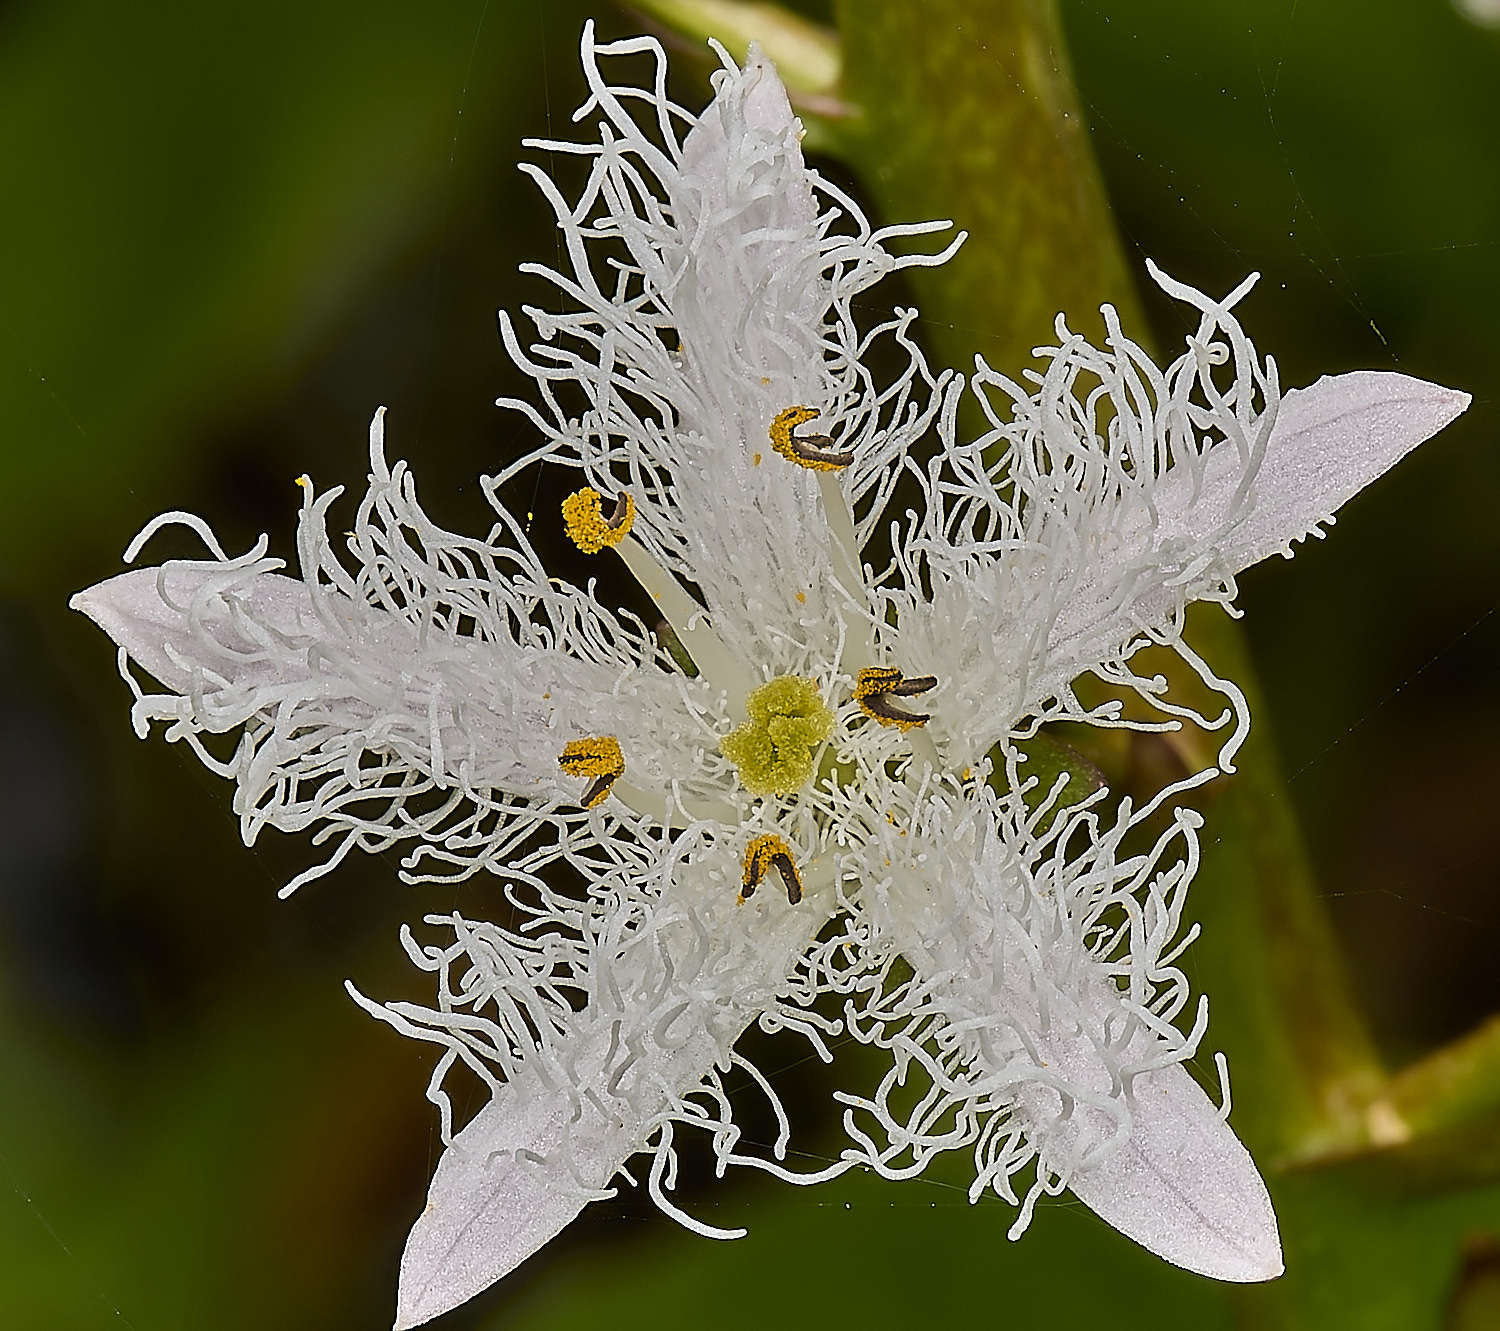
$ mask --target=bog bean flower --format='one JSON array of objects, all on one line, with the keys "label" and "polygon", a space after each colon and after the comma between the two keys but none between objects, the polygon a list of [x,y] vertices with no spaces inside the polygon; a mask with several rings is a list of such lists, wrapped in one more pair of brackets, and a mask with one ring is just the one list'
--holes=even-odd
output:
[{"label": "bog bean flower", "polygon": [[[975,1183],[1019,1204],[1018,1234],[1038,1196],[1065,1189],[1165,1259],[1224,1280],[1267,1280],[1282,1269],[1275,1219],[1255,1164],[1183,1066],[1207,1022],[1177,963],[1200,818],[1175,798],[1219,769],[1196,773],[1142,807],[1029,779],[1021,744],[1049,720],[1170,727],[1188,715],[1224,736],[1218,767],[1228,770],[1248,721],[1241,696],[1181,642],[1187,603],[1232,600],[1238,571],[1317,530],[1338,506],[1465,407],[1464,395],[1392,373],[1350,373],[1286,394],[1234,317],[1251,281],[1218,301],[1151,271],[1198,319],[1182,357],[1158,369],[1107,310],[1102,350],[1059,324],[1031,376],[932,374],[912,339],[913,310],[861,328],[853,301],[897,267],[943,262],[956,250],[899,258],[888,246],[947,224],[871,228],[852,201],[803,162],[798,124],[773,66],[753,47],[743,68],[725,56],[708,109],[695,117],[666,98],[664,53],[648,38],[597,46],[588,28],[581,48],[596,138],[529,145],[581,159],[577,197],[525,165],[553,208],[568,261],[561,271],[528,265],[563,293],[565,313],[528,309],[534,340],[501,315],[504,346],[537,386],[535,401],[505,401],[536,427],[537,447],[484,484],[497,518],[483,538],[448,533],[425,517],[406,464],[388,462],[383,414],[371,426],[369,485],[340,551],[328,529],[338,489],[319,494],[305,477],[294,577],[261,544],[232,558],[198,517],[169,513],[142,532],[127,559],[165,522],[187,522],[211,556],[127,572],[73,599],[116,640],[139,734],[159,723],[230,781],[244,836],[309,829],[329,853],[288,892],[358,851],[405,848],[404,877],[418,885],[490,873],[505,883],[504,919],[434,915],[403,944],[438,989],[433,1003],[356,1001],[440,1052],[430,1087],[447,1145],[403,1258],[397,1326],[415,1326],[464,1301],[534,1252],[645,1155],[641,1181],[663,1210],[703,1233],[730,1236],[685,1214],[671,1198],[682,1128],[706,1129],[716,1158],[807,1182],[862,1164],[899,1178],[951,1148],[973,1152]],[[796,1176],[783,1163],[791,1129],[772,1085],[735,1047],[750,1024],[801,1033],[823,1057],[843,1030],[890,1055],[881,1085],[842,1094],[850,1144],[826,1169]],[[557,520],[589,559],[621,561],[655,609],[647,623],[548,573],[500,496],[506,483],[538,466],[570,468],[577,481]],[[1130,661],[1148,643],[1172,647],[1225,701],[1220,714],[1196,717]],[[725,1077],[734,1069],[770,1096],[783,1128],[768,1157],[744,1151]],[[493,1097],[467,1124],[455,1124],[443,1079],[462,1062]],[[978,439],[958,439],[957,403],[972,386],[989,419]],[[647,87],[611,83],[604,63],[653,58]],[[1103,704],[1073,686],[1090,673],[1108,685]],[[1134,692],[1155,719],[1130,720],[1119,699]],[[882,358],[903,367],[884,383],[868,368]],[[1035,1184],[1018,1196],[1011,1180],[1034,1164]]]}]

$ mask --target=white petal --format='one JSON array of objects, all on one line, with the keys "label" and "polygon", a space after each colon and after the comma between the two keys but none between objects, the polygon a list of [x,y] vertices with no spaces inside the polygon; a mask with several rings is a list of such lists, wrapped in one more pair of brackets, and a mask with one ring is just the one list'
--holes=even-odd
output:
[{"label": "white petal", "polygon": [[[1090,669],[1116,661],[1144,630],[1166,627],[1187,603],[1200,599],[1228,600],[1236,573],[1317,531],[1350,498],[1468,407],[1468,395],[1400,374],[1362,370],[1281,394],[1274,362],[1261,359],[1230,310],[1253,284],[1253,276],[1220,302],[1166,278],[1153,267],[1152,277],[1202,315],[1187,353],[1162,370],[1125,336],[1108,308],[1109,349],[1097,350],[1058,325],[1060,345],[1042,352],[1051,363],[1033,390],[980,365],[973,382],[981,397],[996,389],[1011,401],[990,408],[996,431],[971,445],[949,444],[953,475],[930,487],[924,525],[934,598],[953,622],[973,621],[995,635],[994,649],[972,650],[963,636],[923,624],[899,606],[903,637],[910,617],[919,636],[931,640],[937,673],[966,680],[969,695],[933,698],[948,733],[991,741]],[[1079,383],[1108,394],[1109,408],[1079,400]],[[1020,697],[1011,717],[983,701]]]},{"label": "white petal", "polygon": [[[507,347],[521,369],[545,386],[560,376],[578,378],[592,407],[573,421],[552,400],[550,423],[526,404],[512,401],[550,436],[541,449],[512,465],[505,477],[549,454],[611,487],[627,459],[638,508],[634,535],[659,563],[697,587],[719,638],[763,674],[806,673],[807,650],[833,655],[849,600],[864,602],[858,568],[835,588],[830,572],[838,563],[816,476],[774,453],[768,428],[786,408],[803,404],[823,413],[805,432],[825,433],[861,455],[840,480],[856,500],[885,477],[866,463],[878,453],[889,464],[924,430],[934,411],[922,405],[933,383],[915,358],[901,383],[877,394],[858,361],[864,336],[854,323],[847,301],[891,270],[922,259],[890,255],[855,207],[807,168],[800,147],[801,129],[774,66],[753,46],[744,68],[717,71],[714,99],[678,146],[658,130],[681,113],[663,102],[654,118],[639,112],[657,98],[634,90],[627,102],[597,64],[591,34],[582,44],[591,100],[609,128],[598,147],[568,146],[600,156],[587,194],[575,203],[534,168],[567,242],[570,276],[537,268],[587,309],[565,315],[527,311],[546,339],[524,352],[508,322],[501,320]],[[617,254],[590,254],[601,234],[628,248],[631,264],[623,278]],[[844,218],[832,225],[828,197]]]},{"label": "white petal", "polygon": [[[439,1161],[423,1213],[411,1231],[402,1257],[395,1328],[414,1327],[462,1304],[504,1276],[563,1229],[642,1144],[642,1117],[607,1122],[594,1101],[581,1100],[578,1120],[570,1123],[571,1109],[567,1096],[550,1094],[533,1071],[521,1083],[504,1085],[493,1100],[459,1133]],[[687,1082],[693,1085],[714,1060],[705,1040],[684,1061],[700,1063]],[[567,1135],[576,1179],[554,1153]],[[547,1157],[539,1161],[516,1152]]]},{"label": "white petal", "polygon": [[[1031,1122],[1043,1163],[1064,1176],[1075,1195],[1118,1231],[1175,1265],[1218,1280],[1245,1283],[1274,1279],[1283,1269],[1277,1225],[1268,1192],[1251,1157],[1204,1092],[1178,1062],[1134,1075],[1125,1103],[1112,1088],[1113,1075],[1094,1040],[1075,1035],[1062,1040],[1037,1036],[1036,1045],[1048,1074],[1077,1095],[1067,1107],[1056,1089],[1039,1081],[1025,1087],[1018,1098],[1018,1111]],[[1110,1054],[1116,1068],[1150,1066],[1166,1051],[1162,1042],[1147,1030],[1138,1029],[1125,1051]],[[1096,1032],[1104,1032],[1110,1011],[1116,1024],[1123,1018],[1117,997],[1097,988],[1081,1010],[1094,1009]],[[1129,1112],[1129,1136],[1098,1164],[1080,1171],[1076,1165],[1116,1137],[1123,1109]]]},{"label": "white petal", "polygon": [[[1309,535],[1324,520],[1423,441],[1437,433],[1468,407],[1471,395],[1393,372],[1358,371],[1320,379],[1310,387],[1285,393],[1254,487],[1256,499],[1248,518],[1226,542],[1225,555],[1237,572]],[[1204,486],[1196,502],[1172,512],[1165,484],[1158,492],[1163,537],[1209,534],[1227,509],[1242,474],[1231,444],[1217,444],[1205,458]]]},{"label": "white petal", "polygon": [[[594,921],[598,932],[593,970],[608,977],[607,994],[575,1018],[557,1014],[558,1023],[577,1021],[565,1034],[552,1034],[547,1050],[532,1051],[488,1106],[457,1135],[438,1163],[425,1210],[411,1232],[402,1261],[396,1328],[416,1326],[466,1301],[502,1277],[558,1233],[615,1174],[716,1066],[728,1067],[731,1048],[745,1027],[772,1003],[799,955],[832,915],[834,902],[825,887],[794,907],[768,893],[742,905],[700,863],[647,910],[647,924],[604,918]],[[398,1004],[384,1009],[360,999],[370,1012],[413,1034],[410,1020],[440,1026],[445,1016]],[[494,929],[478,926],[493,946],[472,960],[481,965],[500,955],[504,946]],[[504,999],[512,998],[517,967],[505,967]],[[681,1029],[681,1045],[663,1045]]]},{"label": "white petal", "polygon": [[[201,627],[233,652],[255,654],[257,647],[246,635],[217,590],[229,590],[240,599],[250,617],[288,637],[310,643],[324,636],[304,582],[270,572],[232,574],[198,567],[152,568],[129,571],[78,593],[70,601],[70,607],[90,617],[138,663],[169,687],[182,692],[190,685],[190,670],[180,662],[201,658],[203,643],[191,620],[196,611]],[[239,661],[228,655],[217,655],[213,667],[235,683],[277,677],[279,668],[266,659]]]},{"label": "white petal", "polygon": [[[1155,515],[1154,529],[1143,512],[1135,532],[1122,532],[1098,549],[1098,566],[1087,569],[1059,611],[1048,640],[1045,666],[1036,693],[1056,689],[1117,650],[1140,622],[1165,622],[1179,596],[1189,601],[1209,593],[1223,573],[1238,573],[1313,533],[1354,495],[1467,409],[1470,395],[1394,372],[1359,371],[1322,379],[1308,388],[1286,392],[1253,485],[1253,499],[1238,522],[1229,521],[1245,471],[1236,444],[1228,439],[1213,445],[1202,458],[1199,487],[1186,467],[1172,467],[1151,494]],[[1205,550],[1214,553],[1202,577],[1179,584],[1177,574],[1188,554]]]},{"label": "white petal", "polygon": [[825,409],[833,396],[820,343],[833,294],[817,224],[818,211],[798,142],[798,125],[774,66],[753,49],[743,71],[718,77],[718,94],[683,143],[681,177],[671,185],[679,226],[663,253],[676,277],[669,304],[681,340],[684,392],[679,401],[674,474],[676,511],[693,571],[721,634],[748,652],[777,639],[767,626],[803,638],[811,621],[822,618],[821,636],[836,640],[836,598],[818,590],[832,555],[815,478],[771,452],[768,426],[782,409],[802,403]]},{"label": "white petal", "polygon": [[1096,1168],[1073,1176],[1069,1185],[1076,1196],[1116,1229],[1174,1265],[1219,1280],[1244,1283],[1272,1280],[1284,1271],[1276,1220],[1267,1190],[1250,1156],[1201,1089],[1178,1064],[1136,1078],[1131,1139]]},{"label": "white petal", "polygon": [[[1123,817],[1111,828],[1081,820],[1064,839],[1073,845],[1065,858],[1052,845],[1032,846],[1023,800],[1013,793],[1003,800],[981,789],[962,803],[931,799],[908,826],[875,835],[874,846],[890,866],[888,882],[866,887],[861,904],[878,930],[892,937],[922,983],[890,1002],[886,1017],[947,1034],[927,1047],[955,1099],[968,1087],[978,1114],[1000,1113],[1001,1133],[977,1154],[977,1187],[1002,1185],[1029,1155],[994,1143],[1010,1131],[1036,1152],[1041,1178],[1061,1179],[1109,1224],[1170,1262],[1221,1280],[1269,1280],[1282,1270],[1272,1203],[1253,1162],[1208,1098],[1181,1067],[1189,1039],[1161,1018],[1181,974],[1162,962],[1163,951],[1180,932],[1189,863],[1196,861],[1196,816],[1181,815],[1177,830],[1185,845],[1161,838],[1148,861],[1115,856],[1133,821]],[[935,1101],[935,1111],[903,1121],[883,1102],[865,1104],[892,1141],[944,1147],[955,1106]],[[1132,975],[1124,991],[1088,947],[1101,921],[1127,912],[1150,926],[1135,933],[1130,955],[1115,954],[1113,966]]]},{"label": "white petal", "polygon": [[[323,590],[316,607],[305,582],[267,572],[173,565],[127,572],[76,595],[70,604],[100,625],[133,659],[178,694],[197,689],[203,706],[187,706],[198,728],[220,733],[255,717],[281,717],[285,733],[313,729],[367,735],[367,749],[402,753],[415,768],[441,777],[524,792],[573,789],[558,771],[557,757],[566,741],[587,733],[624,736],[632,781],[655,788],[691,769],[691,745],[700,739],[685,712],[684,681],[648,670],[630,674],[550,649],[456,634]],[[184,709],[165,699],[149,715],[177,718]],[[194,684],[195,667],[207,676]]]},{"label": "white petal", "polygon": [[[566,1103],[547,1104],[535,1098],[519,1116],[512,1111],[518,1088],[506,1086],[455,1139],[442,1156],[430,1186],[426,1208],[410,1233],[402,1259],[395,1328],[415,1327],[468,1300],[507,1273],[556,1234],[580,1211],[589,1198],[576,1183],[558,1176],[566,1173],[559,1167],[516,1161],[513,1152],[518,1147],[542,1151],[560,1141]],[[579,1161],[602,1185],[597,1161]]]}]

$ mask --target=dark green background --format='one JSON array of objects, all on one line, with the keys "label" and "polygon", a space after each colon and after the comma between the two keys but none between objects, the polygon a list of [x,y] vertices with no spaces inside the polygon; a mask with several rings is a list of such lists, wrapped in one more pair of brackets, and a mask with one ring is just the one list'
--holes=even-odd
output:
[{"label": "dark green background", "polygon": [[[581,92],[575,50],[584,7],[511,3],[130,4],[12,0],[0,18],[0,977],[0,1328],[37,1331],[387,1326],[399,1248],[440,1145],[422,1090],[430,1055],[371,1022],[340,991],[345,975],[376,996],[426,997],[395,943],[399,921],[474,900],[398,886],[390,863],[354,863],[283,904],[274,890],[311,859],[306,844],[270,835],[246,851],[221,788],[185,752],[133,740],[109,643],[63,606],[70,592],[113,573],[129,536],[160,509],[193,508],[241,549],[262,529],[288,555],[297,474],[360,486],[369,414],[385,403],[392,454],[412,460],[430,512],[456,526],[484,520],[474,480],[525,444],[523,425],[488,404],[523,387],[502,361],[493,311],[548,298],[515,264],[557,254],[548,215],[514,166],[522,135],[562,132]],[[1328,540],[1245,576],[1242,604],[1294,802],[1380,1048],[1394,1064],[1423,1053],[1500,1008],[1495,834],[1500,463],[1494,402],[1500,367],[1500,41],[1436,0],[1070,1],[1063,6],[1084,110],[1128,251],[1210,291],[1264,273],[1241,317],[1290,385],[1354,367],[1397,368],[1472,391],[1469,415],[1349,507]],[[1481,1327],[1485,1238],[1500,1233],[1500,1204],[1483,1188],[1413,1193],[1357,1173],[1274,1181],[1293,1259],[1320,1279],[1247,1299],[1150,1260],[1067,1200],[1045,1207],[1020,1246],[1006,1243],[1007,1207],[966,1205],[958,1163],[933,1179],[899,1186],[859,1177],[807,1192],[746,1177],[692,1195],[706,1219],[752,1226],[738,1245],[693,1239],[631,1200],[599,1206],[539,1259],[442,1326],[528,1327],[973,1323],[1140,1327]],[[832,1078],[791,1045],[766,1042],[756,1053],[801,1108],[810,1152],[833,1145]],[[1181,336],[1176,312],[1147,299],[1159,343]],[[678,95],[701,103],[704,67],[687,62]],[[1448,1310],[1469,1244],[1468,1311]],[[636,24],[600,8],[608,32]]]}]

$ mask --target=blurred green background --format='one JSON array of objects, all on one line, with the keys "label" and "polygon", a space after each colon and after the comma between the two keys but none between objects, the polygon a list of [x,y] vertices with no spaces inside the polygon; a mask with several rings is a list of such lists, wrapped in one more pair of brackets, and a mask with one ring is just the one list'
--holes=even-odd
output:
[{"label": "blurred green background", "polygon": [[[589,12],[611,36],[645,21],[615,8],[493,1],[213,4],[10,0],[0,15],[0,1328],[30,1331],[381,1327],[390,1324],[399,1249],[441,1145],[423,1091],[431,1055],[367,1019],[341,992],[346,975],[373,996],[428,997],[395,941],[400,921],[465,904],[464,892],[401,888],[388,861],[353,863],[281,904],[274,892],[313,857],[305,842],[269,836],[244,849],[223,788],[177,748],[133,740],[110,644],[64,604],[74,590],[112,574],[131,535],[161,509],[193,509],[241,550],[262,530],[288,556],[299,474],[361,486],[369,415],[385,403],[391,454],[412,460],[430,513],[459,528],[485,522],[475,479],[526,445],[524,423],[489,404],[526,388],[502,358],[494,311],[549,297],[515,265],[558,253],[548,213],[514,166],[521,136],[565,132],[581,93],[576,37]],[[1077,99],[1058,140],[1075,159],[1092,144],[1132,275],[1146,257],[1210,292],[1263,272],[1241,318],[1291,386],[1354,367],[1396,368],[1473,392],[1471,412],[1347,508],[1329,537],[1245,576],[1241,604],[1264,696],[1249,757],[1271,822],[1296,812],[1318,884],[1302,906],[1330,917],[1375,1053],[1392,1070],[1424,1057],[1500,1012],[1497,779],[1500,567],[1500,36],[1440,0],[1063,0]],[[962,1323],[1142,1327],[1500,1328],[1500,1140],[1490,1095],[1432,1162],[1387,1154],[1271,1174],[1291,1270],[1275,1288],[1231,1291],[1151,1260],[1066,1198],[1044,1207],[1021,1244],[1007,1244],[1008,1207],[964,1202],[962,1162],[903,1186],[857,1176],[804,1192],[752,1176],[688,1184],[690,1209],[752,1233],[735,1245],[690,1237],[630,1197],[593,1207],[561,1240],[441,1328]],[[1063,76],[1045,2],[797,5],[845,34],[848,88],[870,109],[866,128],[833,123],[818,164],[891,222],[909,198],[971,227],[1051,159],[993,152],[994,128]],[[1274,982],[1244,911],[1257,824],[1230,812],[1211,826],[1194,964],[1215,1005],[1210,1040],[1238,1072],[1235,1123],[1269,1169],[1287,1153],[1272,1126],[1279,1081],[1255,1041],[1258,986]],[[914,283],[935,355],[1000,359],[1049,335],[978,235],[943,286]],[[838,1149],[829,1089],[847,1082],[784,1042],[760,1040],[754,1054],[797,1108],[808,1155]],[[1064,229],[1005,239],[1042,245],[1057,272],[1110,269]],[[918,18],[953,80],[881,38]],[[707,100],[706,63],[685,51],[674,78],[685,104]],[[1175,351],[1181,317],[1140,291],[1156,342]],[[876,291],[870,314],[914,295],[896,284]],[[970,172],[946,199],[949,159]]]}]

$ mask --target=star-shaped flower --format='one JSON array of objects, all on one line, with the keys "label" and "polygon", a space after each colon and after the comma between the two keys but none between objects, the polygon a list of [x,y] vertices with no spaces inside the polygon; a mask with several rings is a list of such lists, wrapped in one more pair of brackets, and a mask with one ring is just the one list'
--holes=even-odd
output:
[{"label": "star-shaped flower", "polygon": [[[715,74],[715,101],[697,118],[667,101],[663,53],[647,39],[596,47],[587,28],[582,47],[598,141],[531,145],[588,160],[577,201],[528,166],[554,208],[571,269],[535,269],[569,296],[573,313],[527,312],[543,340],[526,348],[502,315],[505,346],[539,386],[542,407],[511,401],[541,432],[538,449],[484,484],[498,520],[483,540],[441,531],[421,512],[406,464],[387,464],[381,415],[371,429],[371,480],[342,557],[326,532],[331,502],[305,482],[295,579],[260,545],[230,559],[196,517],[158,519],[191,524],[214,556],[123,574],[73,599],[118,642],[140,734],[159,720],[235,786],[244,835],[315,827],[334,850],[287,892],[359,850],[409,845],[404,876],[417,883],[491,872],[505,881],[510,913],[496,922],[429,916],[453,941],[405,946],[440,985],[435,1007],[356,999],[397,1028],[443,1049],[430,1085],[448,1144],[404,1256],[397,1326],[414,1326],[470,1298],[544,1244],[645,1149],[648,1191],[668,1213],[711,1235],[670,1201],[679,1126],[707,1127],[720,1165],[749,1162],[784,1176],[785,1130],[768,1160],[742,1155],[722,1074],[737,1066],[776,1098],[734,1045],[749,1024],[798,1030],[827,1058],[824,1035],[845,1028],[891,1052],[891,1073],[872,1095],[846,1097],[851,1146],[816,1179],[859,1163],[906,1175],[943,1149],[973,1148],[977,1194],[1037,1162],[1017,1233],[1039,1193],[1069,1187],[1107,1220],[1171,1261],[1228,1280],[1265,1280],[1281,1270],[1275,1220],[1254,1164],[1181,1064],[1198,1046],[1204,1016],[1182,1033],[1181,904],[1197,860],[1196,815],[1179,809],[1155,847],[1129,853],[1122,839],[1181,789],[1140,810],[1033,788],[1016,744],[1052,717],[1125,725],[1118,702],[1087,708],[1071,687],[1087,671],[1149,699],[1168,725],[1186,713],[1127,663],[1145,642],[1170,644],[1225,696],[1226,768],[1247,724],[1241,697],[1180,643],[1181,611],[1191,599],[1230,600],[1238,570],[1316,529],[1343,501],[1464,408],[1465,396],[1395,374],[1345,375],[1284,396],[1230,312],[1249,284],[1219,303],[1152,273],[1202,315],[1185,355],[1162,372],[1110,321],[1108,349],[1094,350],[1064,327],[1030,388],[979,367],[975,379],[994,428],[970,445],[954,437],[961,377],[932,375],[909,337],[914,311],[862,332],[850,303],[892,268],[947,258],[894,258],[884,242],[944,224],[871,230],[855,205],[805,166],[786,92],[760,52]],[[661,616],[652,628],[548,574],[498,496],[507,479],[544,462],[579,472],[562,518],[579,549],[629,568]],[[487,1082],[493,1100],[457,1132],[441,1083],[460,1060]],[[651,88],[609,85],[597,57],[654,54]],[[905,353],[906,368],[882,386],[867,368],[880,338]],[[888,533],[894,559],[877,575],[864,562]],[[216,756],[203,736],[238,733],[233,756]],[[146,693],[131,660],[167,687]],[[927,1086],[912,1108],[892,1087]]]}]

